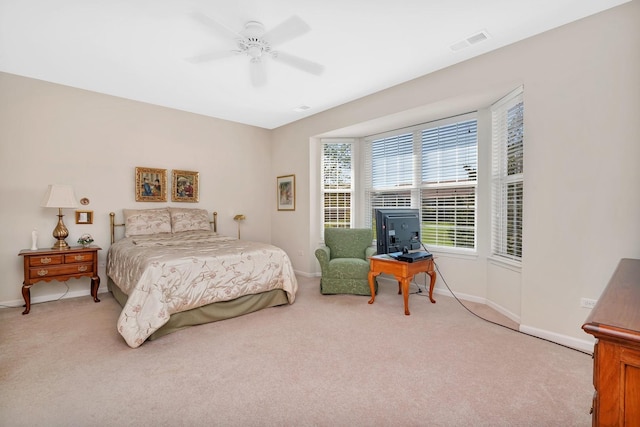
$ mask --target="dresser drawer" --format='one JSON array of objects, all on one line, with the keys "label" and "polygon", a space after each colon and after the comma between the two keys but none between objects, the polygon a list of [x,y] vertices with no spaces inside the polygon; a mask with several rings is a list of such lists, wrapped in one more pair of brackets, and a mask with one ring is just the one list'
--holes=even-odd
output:
[{"label": "dresser drawer", "polygon": [[94,252],[85,252],[83,253],[65,254],[64,257],[64,262],[65,264],[74,263],[85,262],[89,262],[93,261],[95,254]]},{"label": "dresser drawer", "polygon": [[62,254],[58,255],[52,255],[32,256],[28,258],[29,264],[31,266],[41,266],[61,264],[63,263],[64,258]]},{"label": "dresser drawer", "polygon": [[32,279],[52,277],[53,278],[58,276],[78,274],[85,274],[88,272],[92,272],[93,268],[93,263],[77,263],[75,264],[67,264],[48,266],[43,266],[29,269],[29,277]]}]

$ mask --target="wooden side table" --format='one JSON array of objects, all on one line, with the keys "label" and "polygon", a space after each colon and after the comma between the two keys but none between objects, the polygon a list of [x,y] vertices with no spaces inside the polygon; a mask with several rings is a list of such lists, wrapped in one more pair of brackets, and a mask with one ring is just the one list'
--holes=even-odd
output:
[{"label": "wooden side table", "polygon": [[32,285],[40,281],[65,281],[70,278],[91,277],[91,294],[95,303],[100,302],[97,296],[100,280],[98,273],[98,256],[97,251],[102,249],[97,246],[82,247],[76,246],[69,249],[58,250],[50,249],[41,249],[33,250],[25,249],[20,251],[19,255],[24,257],[24,279],[22,289],[22,294],[25,301],[25,309],[22,314],[28,314],[31,306],[30,289]]},{"label": "wooden side table", "polygon": [[370,258],[370,270],[368,275],[368,279],[372,297],[367,303],[372,304],[375,300],[375,277],[383,273],[395,276],[399,283],[399,287],[398,294],[402,293],[404,301],[404,307],[405,315],[410,315],[408,304],[409,284],[412,278],[417,274],[422,272],[428,274],[430,277],[429,298],[432,304],[436,302],[433,298],[433,291],[436,280],[436,277],[433,258],[418,261],[411,263],[399,261],[387,255],[375,255]]}]

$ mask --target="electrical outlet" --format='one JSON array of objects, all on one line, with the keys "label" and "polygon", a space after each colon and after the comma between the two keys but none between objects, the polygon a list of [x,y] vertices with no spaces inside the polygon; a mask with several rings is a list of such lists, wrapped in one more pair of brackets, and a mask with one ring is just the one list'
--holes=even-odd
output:
[{"label": "electrical outlet", "polygon": [[596,305],[597,300],[586,298],[581,298],[580,303],[581,307],[583,307],[591,309]]},{"label": "electrical outlet", "polygon": [[304,254],[302,250],[299,250],[297,254],[298,256],[302,257]]}]

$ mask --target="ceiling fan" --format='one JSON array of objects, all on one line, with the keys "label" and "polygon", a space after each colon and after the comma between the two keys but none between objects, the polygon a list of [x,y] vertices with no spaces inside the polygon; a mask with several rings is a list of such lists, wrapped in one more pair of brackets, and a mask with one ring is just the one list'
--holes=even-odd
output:
[{"label": "ceiling fan", "polygon": [[193,13],[193,18],[217,34],[236,42],[236,48],[228,51],[218,51],[208,52],[187,59],[191,62],[198,63],[220,59],[241,54],[246,55],[249,59],[251,84],[256,87],[263,86],[266,82],[265,58],[269,58],[308,73],[316,75],[322,74],[324,67],[320,64],[274,49],[277,45],[293,39],[309,31],[310,27],[300,18],[294,15],[267,32],[262,22],[250,21],[246,23],[243,30],[239,32],[234,31],[223,24],[201,13]]}]

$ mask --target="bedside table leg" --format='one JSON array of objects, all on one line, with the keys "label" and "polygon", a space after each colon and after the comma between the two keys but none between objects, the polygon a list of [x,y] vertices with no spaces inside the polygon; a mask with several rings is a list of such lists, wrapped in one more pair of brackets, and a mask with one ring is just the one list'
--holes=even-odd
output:
[{"label": "bedside table leg", "polygon": [[93,298],[96,303],[101,301],[99,300],[97,296],[98,290],[100,284],[100,280],[99,276],[96,276],[91,278],[91,294]]},{"label": "bedside table leg", "polygon": [[22,294],[25,301],[25,307],[26,307],[22,314],[25,315],[29,313],[30,311],[30,304],[31,306],[30,299],[30,289],[31,285],[23,285],[22,290]]}]

